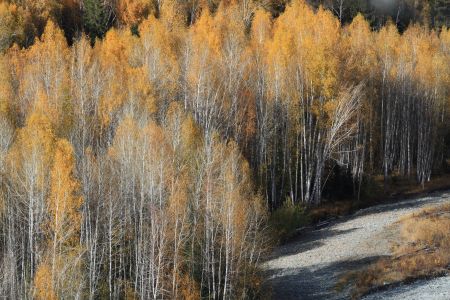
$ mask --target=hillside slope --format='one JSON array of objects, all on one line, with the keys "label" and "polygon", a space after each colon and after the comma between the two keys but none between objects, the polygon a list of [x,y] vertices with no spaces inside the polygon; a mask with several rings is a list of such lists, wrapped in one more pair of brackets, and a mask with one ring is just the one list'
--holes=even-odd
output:
[{"label": "hillside slope", "polygon": [[[439,192],[429,196],[402,201],[394,204],[381,205],[362,210],[353,215],[334,222],[323,228],[316,228],[303,235],[296,240],[278,248],[273,255],[264,265],[269,275],[268,284],[272,287],[272,299],[344,299],[349,297],[349,291],[336,292],[335,287],[337,281],[341,275],[348,271],[357,270],[381,257],[390,254],[390,242],[396,238],[398,229],[395,225],[396,221],[403,216],[429,205],[435,205],[450,202],[450,192]],[[450,289],[450,277],[440,279],[439,284],[431,280],[429,285],[433,285],[433,295],[444,295],[443,300]],[[380,293],[380,297],[394,297],[398,288],[399,295],[409,291],[409,286],[403,286],[390,291],[388,296]],[[430,290],[426,288],[426,283],[421,283],[421,288],[416,290],[429,296]],[[376,294],[370,296],[370,299],[379,299]]]}]

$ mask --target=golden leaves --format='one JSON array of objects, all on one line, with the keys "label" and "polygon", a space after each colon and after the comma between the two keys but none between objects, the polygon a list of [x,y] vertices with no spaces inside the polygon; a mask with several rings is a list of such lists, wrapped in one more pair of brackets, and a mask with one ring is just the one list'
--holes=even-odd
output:
[{"label": "golden leaves", "polygon": [[46,263],[41,263],[38,267],[34,278],[34,282],[36,293],[35,295],[38,300],[54,300],[58,299],[55,293],[52,281],[52,273],[51,266]]},{"label": "golden leaves", "polygon": [[188,152],[193,151],[195,151],[200,144],[201,142],[201,137],[200,130],[192,117],[193,116],[189,116],[185,118],[184,118],[181,129],[181,135],[183,143],[183,145]]},{"label": "golden leaves", "polygon": [[272,29],[272,22],[270,14],[264,10],[258,9],[255,13],[252,24],[251,31],[252,41],[258,45],[263,45],[267,40],[267,39],[271,37]]},{"label": "golden leaves", "polygon": [[374,72],[377,65],[377,60],[374,42],[375,37],[370,28],[369,24],[360,13],[353,20],[351,24],[345,29],[345,33],[343,39],[343,43],[342,52],[340,53],[343,64],[344,72],[345,70],[344,80],[354,82],[357,84],[360,79],[370,77]]},{"label": "golden leaves", "polygon": [[182,299],[189,300],[194,300],[201,299],[200,290],[200,289],[197,282],[190,276],[187,274],[185,274],[180,276],[180,295]]},{"label": "golden leaves", "polygon": [[49,110],[47,113],[52,116],[51,120],[57,130],[62,120],[63,108],[67,104],[68,98],[67,92],[69,83],[68,70],[68,65],[69,51],[66,40],[61,29],[51,21],[48,21],[41,39],[37,41],[32,47],[25,51],[24,63],[24,75],[20,83],[20,93],[30,102],[26,104],[33,106],[35,102],[43,101]]},{"label": "golden leaves", "polygon": [[148,16],[151,11],[150,1],[142,0],[119,0],[117,4],[117,16],[120,23],[124,25],[131,26],[139,24],[142,20]]},{"label": "golden leaves", "polygon": [[4,114],[9,113],[11,108],[12,104],[11,98],[13,97],[13,93],[10,79],[9,68],[7,61],[6,55],[0,54],[0,76],[3,80],[0,80],[0,114]]},{"label": "golden leaves", "polygon": [[26,29],[27,25],[30,21],[30,15],[21,8],[14,4],[9,4],[5,2],[0,2],[0,53],[8,48],[11,44],[16,43],[22,43],[26,38]]},{"label": "golden leaves", "polygon": [[[274,27],[273,39],[267,43],[268,48],[267,63],[269,67],[269,76],[273,82],[271,94],[274,98],[282,97],[283,101],[296,103],[302,98],[312,97],[328,101],[334,98],[338,92],[339,73],[339,57],[335,54],[340,47],[341,40],[339,24],[331,14],[320,8],[316,13],[302,1],[294,1],[277,20]],[[297,94],[299,79],[304,83],[301,94]]]},{"label": "golden leaves", "polygon": [[13,171],[15,169],[14,176],[18,176],[18,180],[23,180],[23,177],[28,178],[26,173],[31,173],[36,176],[37,182],[36,187],[39,189],[45,188],[46,180],[49,169],[51,165],[54,142],[55,139],[51,122],[45,112],[45,105],[42,101],[38,101],[34,110],[27,119],[26,126],[18,130],[17,137],[8,154],[8,162]]},{"label": "golden leaves", "polygon": [[211,51],[211,55],[216,58],[220,53],[221,49],[222,41],[219,28],[219,24],[214,21],[214,17],[207,11],[205,11],[191,29],[192,33],[193,44],[197,47],[201,47],[203,49]]},{"label": "golden leaves", "polygon": [[48,211],[50,215],[50,219],[49,226],[53,235],[58,239],[58,244],[74,247],[79,240],[78,232],[81,226],[81,215],[79,211],[83,201],[79,193],[80,184],[76,179],[74,174],[75,170],[75,160],[72,146],[66,139],[61,139],[56,142],[55,148],[55,152],[53,160],[53,166],[51,171],[50,194],[48,201]]},{"label": "golden leaves", "polygon": [[101,67],[100,73],[102,74],[104,82],[104,88],[101,93],[99,107],[99,115],[103,128],[107,128],[112,120],[114,115],[122,108],[127,98],[127,89],[122,88],[128,84],[128,74],[129,68],[128,59],[130,51],[132,38],[131,33],[113,29],[108,31],[104,39],[101,43],[96,43],[95,50],[98,54]]},{"label": "golden leaves", "polygon": [[160,22],[171,32],[175,33],[179,33],[183,28],[186,23],[187,16],[183,10],[183,1],[187,5],[186,1],[172,0],[163,0],[159,8],[159,16],[161,20]]},{"label": "golden leaves", "polygon": [[176,94],[178,86],[177,85],[179,77],[179,58],[175,50],[176,42],[176,35],[167,29],[162,22],[156,19],[152,16],[141,24],[139,30],[141,35],[140,44],[142,51],[143,66],[147,82],[146,84],[150,86],[154,95],[172,101],[172,97]]}]

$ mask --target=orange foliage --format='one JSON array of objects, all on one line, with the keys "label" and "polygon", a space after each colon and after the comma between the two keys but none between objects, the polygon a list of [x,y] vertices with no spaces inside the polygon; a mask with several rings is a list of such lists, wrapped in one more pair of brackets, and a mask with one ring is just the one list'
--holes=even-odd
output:
[{"label": "orange foliage", "polygon": [[104,39],[101,43],[97,43],[95,50],[99,54],[99,58],[101,67],[101,73],[105,82],[105,87],[101,96],[99,106],[99,113],[102,127],[107,127],[110,123],[114,114],[120,110],[126,101],[127,91],[123,86],[128,84],[128,78],[129,70],[128,59],[130,55],[130,48],[133,44],[133,38],[129,31],[120,31],[113,29],[108,31]]},{"label": "orange foliage", "polygon": [[275,24],[273,40],[268,45],[267,63],[271,71],[270,75],[273,81],[282,80],[277,84],[272,86],[280,88],[271,91],[274,97],[282,96],[287,100],[292,97],[289,93],[295,92],[295,88],[287,85],[290,81],[289,77],[296,76],[294,72],[299,71],[304,81],[309,84],[309,96],[323,97],[325,101],[330,100],[338,94],[339,70],[339,63],[338,56],[334,54],[340,46],[340,29],[338,21],[327,11],[321,8],[316,13],[303,1],[294,1],[279,18]]},{"label": "orange foliage", "polygon": [[25,95],[32,92],[31,99],[31,104],[38,99],[44,97],[53,124],[57,128],[63,120],[62,115],[64,109],[66,113],[68,109],[68,97],[67,93],[68,89],[68,61],[69,51],[66,40],[61,29],[58,28],[52,21],[48,21],[43,34],[40,40],[36,41],[35,45],[26,52],[28,62],[25,66],[24,72],[30,75],[25,77],[21,87],[22,89],[21,93]]},{"label": "orange foliage", "polygon": [[252,40],[257,46],[264,45],[271,36],[272,32],[272,23],[270,14],[260,9],[258,9],[255,13],[252,24],[251,31]]},{"label": "orange foliage", "polygon": [[150,1],[142,0],[119,0],[117,4],[117,13],[118,21],[123,25],[131,26],[136,25],[142,21],[142,20],[148,16],[151,10]]},{"label": "orange foliage", "polygon": [[48,211],[50,215],[49,227],[60,248],[62,245],[74,247],[79,242],[79,232],[81,225],[81,216],[79,210],[83,201],[79,194],[79,189],[80,185],[74,176],[75,166],[75,160],[72,145],[66,140],[58,140],[55,147],[55,151],[51,173],[51,184],[50,195],[48,201]]},{"label": "orange foliage", "polygon": [[22,7],[19,7],[15,4],[9,4],[5,2],[0,2],[0,53],[14,43],[23,45],[27,37],[27,31],[32,30],[31,26],[31,22],[29,13],[25,11]]},{"label": "orange foliage", "polygon": [[35,275],[34,282],[36,293],[35,295],[37,300],[54,300],[58,299],[55,293],[51,279],[52,278],[51,271],[51,266],[45,263],[41,263],[38,267]]},{"label": "orange foliage", "polygon": [[[26,120],[26,126],[19,130],[17,136],[16,140],[8,154],[10,163],[13,164],[14,168],[19,171],[25,172],[25,168],[29,167],[28,163],[34,162],[37,166],[37,171],[38,181],[37,188],[41,188],[45,187],[46,179],[52,160],[52,156],[55,138],[50,120],[46,113],[46,107],[42,100],[37,102],[35,108]],[[22,174],[18,176],[24,176]]]},{"label": "orange foliage", "polygon": [[376,54],[374,47],[374,36],[367,21],[366,21],[362,15],[358,14],[353,20],[351,24],[346,29],[346,33],[344,37],[344,47],[342,55],[345,64],[346,76],[349,80],[356,81],[360,79],[358,78],[372,76],[369,74],[373,73],[377,65]]}]

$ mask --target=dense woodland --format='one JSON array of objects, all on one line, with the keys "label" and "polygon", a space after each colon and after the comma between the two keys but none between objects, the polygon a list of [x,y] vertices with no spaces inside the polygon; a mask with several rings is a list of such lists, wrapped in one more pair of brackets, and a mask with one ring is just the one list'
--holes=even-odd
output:
[{"label": "dense woodland", "polygon": [[[450,30],[445,27],[447,1],[429,1],[421,8],[404,1],[381,17],[373,17],[374,3],[365,2],[367,10],[345,5],[352,1],[330,1],[322,3],[253,1],[99,0],[74,0],[0,1],[0,273],[0,297],[11,299],[144,299],[257,298],[261,280],[258,265],[269,244],[268,215],[285,203],[310,207],[332,198],[333,188],[345,181],[350,182],[352,196],[358,198],[372,176],[383,175],[387,186],[392,175],[413,178],[422,185],[443,168],[449,155]],[[408,22],[398,17],[408,10]]]}]

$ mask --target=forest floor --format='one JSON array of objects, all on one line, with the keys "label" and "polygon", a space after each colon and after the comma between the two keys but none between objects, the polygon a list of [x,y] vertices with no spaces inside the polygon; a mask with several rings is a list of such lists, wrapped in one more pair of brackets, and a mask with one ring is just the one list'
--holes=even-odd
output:
[{"label": "forest floor", "polygon": [[[266,286],[271,290],[271,299],[349,299],[350,289],[337,290],[336,285],[341,276],[349,272],[359,270],[383,257],[391,256],[391,244],[399,237],[399,228],[397,221],[402,217],[428,206],[450,203],[450,191],[444,192],[440,191],[427,195],[390,204],[383,204],[361,210],[349,216],[339,218],[328,223],[317,225],[286,244],[279,246],[264,264],[268,277]],[[367,299],[450,299],[450,276],[426,281],[418,281],[410,285],[397,286],[387,291],[382,291],[369,295]]]}]

